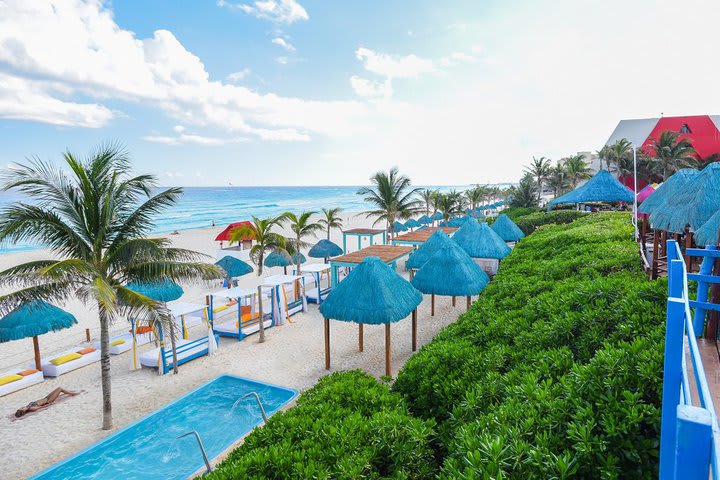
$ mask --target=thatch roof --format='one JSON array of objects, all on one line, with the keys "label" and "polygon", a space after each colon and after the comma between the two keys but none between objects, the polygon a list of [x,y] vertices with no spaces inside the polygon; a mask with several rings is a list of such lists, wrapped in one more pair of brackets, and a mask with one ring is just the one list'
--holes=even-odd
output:
[{"label": "thatch roof", "polygon": [[227,276],[232,277],[237,277],[242,276],[249,273],[253,271],[253,267],[248,264],[242,260],[235,257],[230,256],[226,256],[221,259],[214,264],[221,268],[225,271]]},{"label": "thatch roof", "polygon": [[267,267],[285,267],[291,265],[295,263],[292,257],[284,250],[275,250],[265,257],[263,264]]},{"label": "thatch roof", "polygon": [[0,320],[0,343],[15,340],[37,336],[50,332],[68,328],[77,323],[76,318],[71,314],[55,306],[49,304],[43,301],[36,301],[21,305]]},{"label": "thatch roof", "polygon": [[511,250],[503,240],[485,223],[480,224],[477,222],[467,222],[453,235],[452,240],[456,242],[469,255],[474,258],[493,258],[500,259],[505,257],[510,254]]},{"label": "thatch roof", "polygon": [[634,198],[634,193],[620,182],[611,174],[606,170],[601,170],[586,183],[572,191],[553,200],[548,203],[548,208],[554,205],[583,203],[594,202],[633,202]]},{"label": "thatch roof", "polygon": [[490,227],[496,233],[506,242],[515,242],[525,237],[525,235],[519,227],[505,214],[501,214]]},{"label": "thatch roof", "polygon": [[411,269],[418,269],[437,251],[442,247],[452,242],[448,236],[441,230],[437,230],[413,253],[410,256],[406,263],[406,268]]},{"label": "thatch roof", "polygon": [[683,232],[687,224],[692,231],[696,230],[706,223],[715,212],[720,209],[720,163],[712,163],[707,166],[682,189],[670,198],[666,198],[660,206],[653,210],[651,217],[653,228],[678,233]]},{"label": "thatch roof", "polygon": [[408,227],[404,224],[401,222],[397,220],[393,222],[393,231],[395,232],[399,232],[408,231]]},{"label": "thatch roof", "polygon": [[679,192],[685,189],[686,185],[693,181],[696,176],[701,172],[695,169],[687,168],[678,171],[670,177],[642,202],[638,209],[639,213],[652,215],[652,212],[662,204],[666,199],[671,198]]},{"label": "thatch roof", "polygon": [[347,277],[334,287],[320,306],[320,311],[324,318],[367,324],[384,324],[396,322],[405,318],[422,302],[422,294],[392,269],[376,257],[367,257],[358,266],[351,270]]},{"label": "thatch roof", "polygon": [[314,258],[323,258],[334,257],[340,255],[344,253],[341,247],[329,240],[325,239],[321,239],[309,250],[308,255]]},{"label": "thatch roof", "polygon": [[453,296],[471,296],[478,295],[489,282],[489,278],[479,265],[460,247],[455,243],[450,241],[436,251],[426,263],[420,268],[411,281],[412,285],[425,294],[431,294]]},{"label": "thatch roof", "polygon": [[709,218],[710,219],[697,230],[694,235],[695,242],[699,245],[706,246],[711,245],[716,246],[720,244],[720,240],[719,236],[720,230],[720,210],[719,210]]},{"label": "thatch roof", "polygon": [[440,212],[436,212],[431,216],[432,220],[442,220],[443,216],[444,215]]},{"label": "thatch roof", "polygon": [[421,224],[416,220],[411,218],[405,222],[405,226],[409,228],[416,228],[421,226]]},{"label": "thatch roof", "polygon": [[417,221],[421,224],[425,225],[430,224],[432,224],[433,220],[432,218],[426,215],[422,215]]},{"label": "thatch roof", "polygon": [[184,293],[182,288],[176,283],[169,279],[165,279],[160,281],[147,283],[141,282],[131,282],[126,285],[127,288],[158,302],[169,302],[179,299]]}]

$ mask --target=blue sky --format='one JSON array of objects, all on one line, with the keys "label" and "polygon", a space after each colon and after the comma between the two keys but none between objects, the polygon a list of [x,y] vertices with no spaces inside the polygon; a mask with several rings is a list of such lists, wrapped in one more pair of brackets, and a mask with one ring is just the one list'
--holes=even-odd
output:
[{"label": "blue sky", "polygon": [[572,1],[367,1],[258,0],[107,2],[97,0],[1,1],[0,9],[0,166],[34,155],[56,160],[66,148],[82,154],[104,140],[125,143],[140,171],[156,173],[165,185],[316,185],[364,183],[372,172],[396,165],[418,184],[456,184],[515,181],[533,154],[557,159],[575,152],[600,149],[619,119],[678,114],[720,113],[715,84],[720,68],[707,54],[717,43],[714,33],[720,9],[712,1]]}]

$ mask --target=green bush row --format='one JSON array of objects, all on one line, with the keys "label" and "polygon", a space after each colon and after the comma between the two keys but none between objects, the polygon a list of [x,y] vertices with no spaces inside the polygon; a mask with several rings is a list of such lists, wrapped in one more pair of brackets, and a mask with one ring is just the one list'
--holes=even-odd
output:
[{"label": "green bush row", "polygon": [[408,360],[392,388],[406,398],[414,416],[438,421],[439,449],[445,457],[442,478],[648,478],[656,476],[661,382],[665,284],[644,279],[632,237],[632,228],[626,214],[609,213],[587,216],[567,225],[546,226],[519,243],[471,310]]},{"label": "green bush row", "polygon": [[336,373],[320,379],[317,385],[302,394],[294,408],[274,414],[264,427],[256,429],[206,479],[285,479],[294,478],[335,479],[378,478],[418,479],[435,478],[437,465],[432,446],[435,437],[434,422],[411,417],[403,399],[369,375],[356,370]]},{"label": "green bush row", "polygon": [[565,224],[570,223],[584,216],[588,215],[589,213],[575,210],[556,210],[558,211],[532,213],[518,218],[515,222],[522,231],[527,235],[534,232],[539,226],[550,224]]},{"label": "green bush row", "polygon": [[514,221],[518,219],[527,215],[543,211],[542,207],[510,207],[505,209],[500,213],[504,213]]}]

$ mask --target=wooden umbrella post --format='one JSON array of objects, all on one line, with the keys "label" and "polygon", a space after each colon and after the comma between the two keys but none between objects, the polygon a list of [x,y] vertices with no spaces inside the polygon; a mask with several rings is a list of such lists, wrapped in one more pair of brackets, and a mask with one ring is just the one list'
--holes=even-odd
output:
[{"label": "wooden umbrella post", "polygon": [[467,300],[466,311],[469,310],[469,309],[471,305],[471,296],[467,296]]},{"label": "wooden umbrella post", "polygon": [[431,294],[431,316],[434,316],[435,314],[435,295],[433,294]]},{"label": "wooden umbrella post", "polygon": [[40,352],[39,345],[38,336],[33,336],[33,345],[34,349],[35,365],[37,370],[41,370],[41,365]]},{"label": "wooden umbrella post", "polygon": [[417,309],[412,310],[412,352],[416,351],[417,339]]},{"label": "wooden umbrella post", "polygon": [[325,369],[328,370],[330,369],[330,330],[329,319],[325,317],[324,321],[325,343]]},{"label": "wooden umbrella post", "polygon": [[386,376],[391,376],[391,336],[390,323],[387,323],[385,328],[386,358]]},{"label": "wooden umbrella post", "polygon": [[456,305],[456,296],[452,296],[452,306],[455,307]]},{"label": "wooden umbrella post", "polygon": [[653,237],[653,255],[652,262],[651,279],[653,280],[657,279],[658,275],[658,261],[660,254],[659,246],[660,244],[660,234],[658,230],[654,230]]},{"label": "wooden umbrella post", "polygon": [[361,322],[359,325],[358,335],[359,334],[358,340],[359,344],[359,352],[363,352],[363,339],[364,341],[363,334],[363,325]]},{"label": "wooden umbrella post", "polygon": [[684,246],[685,246],[684,258],[686,266],[687,272],[690,273],[692,269],[692,256],[688,255],[687,250],[692,248],[693,240],[693,234],[690,230],[690,226],[687,224],[685,232],[685,242]]}]

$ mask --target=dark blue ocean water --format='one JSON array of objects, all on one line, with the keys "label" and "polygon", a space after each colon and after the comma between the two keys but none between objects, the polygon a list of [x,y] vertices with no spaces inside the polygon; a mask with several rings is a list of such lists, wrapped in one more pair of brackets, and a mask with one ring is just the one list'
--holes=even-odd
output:
[{"label": "dark blue ocean water", "polygon": [[[153,233],[163,233],[177,230],[210,227],[213,221],[218,225],[249,219],[253,215],[261,218],[280,214],[287,211],[299,212],[307,210],[319,210],[323,208],[341,207],[346,211],[364,211],[368,207],[356,193],[359,187],[355,186],[320,187],[185,187],[181,200],[174,206],[169,208],[157,219]],[[36,244],[0,244],[0,253],[4,253],[39,248]],[[0,191],[0,206],[19,201],[23,198],[14,193]],[[430,186],[422,188],[437,188],[444,191],[454,188],[464,190],[468,186]]]}]

